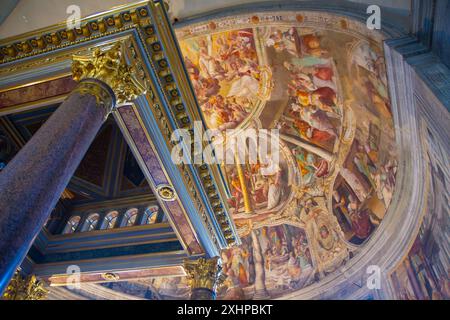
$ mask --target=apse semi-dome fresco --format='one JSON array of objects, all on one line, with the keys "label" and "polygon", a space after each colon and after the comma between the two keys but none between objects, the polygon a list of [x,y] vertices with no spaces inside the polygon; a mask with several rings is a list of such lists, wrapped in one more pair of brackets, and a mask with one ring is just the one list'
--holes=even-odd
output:
[{"label": "apse semi-dome fresco", "polygon": [[[274,172],[264,173],[260,163],[241,166],[244,182],[239,179],[239,169],[234,165],[221,165],[229,192],[228,207],[242,241],[240,246],[221,252],[223,272],[228,276],[218,293],[219,298],[231,299],[277,297],[292,291],[299,290],[320,281],[363,251],[366,244],[382,223],[390,204],[395,186],[397,163],[394,128],[386,75],[381,33],[369,30],[363,24],[339,16],[313,12],[272,12],[268,13],[232,16],[180,27],[176,31],[187,70],[208,128],[224,131],[228,129],[278,129],[280,138],[280,160]],[[172,291],[164,281],[164,295],[176,297],[187,293],[182,289],[184,280],[179,279]]]}]

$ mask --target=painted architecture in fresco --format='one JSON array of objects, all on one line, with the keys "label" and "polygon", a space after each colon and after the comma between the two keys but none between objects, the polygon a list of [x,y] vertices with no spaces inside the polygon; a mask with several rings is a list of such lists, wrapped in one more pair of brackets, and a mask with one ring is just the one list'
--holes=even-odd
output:
[{"label": "painted architecture in fresco", "polygon": [[[164,9],[159,1],[120,7],[87,21],[89,36],[74,33],[80,52],[98,46],[111,57],[118,57],[111,44],[119,39],[129,67],[137,68],[133,75],[152,84],[132,103],[119,104],[98,126],[84,156],[39,232],[20,266],[23,274],[34,274],[47,285],[47,299],[190,299],[194,294],[193,277],[186,266],[191,262],[217,257],[224,279],[210,291],[217,299],[380,299],[429,300],[450,299],[449,194],[448,132],[450,71],[426,52],[402,32],[390,25],[380,31],[368,29],[362,21],[333,9],[303,7],[302,2],[277,6],[264,5],[261,11],[246,8],[221,12],[173,24],[174,43],[164,31]],[[80,85],[67,74],[75,50],[60,30],[56,30],[61,38],[53,47],[51,36],[43,52],[36,41],[28,64],[21,64],[28,53],[19,49],[11,59],[0,41],[0,175],[40,129],[69,99]],[[254,141],[244,138],[245,129],[254,130],[269,147],[268,154],[257,153],[255,160],[247,156],[242,164],[222,161],[215,165],[174,164],[171,160],[173,130],[191,127],[195,120],[203,120],[204,128],[228,135],[227,140],[244,137],[237,146],[220,139],[214,142],[236,161],[240,150],[249,151]],[[366,268],[370,265],[380,266],[383,276],[381,289],[366,290]],[[80,266],[80,286],[68,285],[70,264]],[[53,71],[50,75],[30,77],[38,68]]]}]

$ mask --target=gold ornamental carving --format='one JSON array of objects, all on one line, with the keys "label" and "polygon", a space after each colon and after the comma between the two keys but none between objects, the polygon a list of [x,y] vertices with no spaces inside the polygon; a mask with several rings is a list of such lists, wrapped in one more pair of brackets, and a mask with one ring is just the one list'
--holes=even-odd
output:
[{"label": "gold ornamental carving", "polygon": [[44,284],[40,281],[33,275],[25,277],[18,272],[16,273],[8,285],[2,297],[3,300],[42,300],[46,298],[48,290],[44,288]]},{"label": "gold ornamental carving", "polygon": [[110,48],[105,50],[101,48],[96,48],[91,55],[73,55],[72,74],[74,80],[79,81],[86,79],[97,79],[107,84],[113,91],[119,104],[131,101],[135,99],[139,96],[146,93],[148,85],[144,79],[139,79],[136,75],[139,73],[134,66],[127,64],[125,57],[125,44],[122,42],[118,42]]},{"label": "gold ornamental carving", "polygon": [[188,282],[191,288],[191,289],[202,288],[206,288],[214,291],[216,287],[220,285],[224,280],[224,274],[222,273],[222,269],[218,262],[219,257],[215,257],[210,259],[200,258],[196,260],[184,260],[184,268],[188,275]]},{"label": "gold ornamental carving", "polygon": [[157,192],[161,199],[165,201],[171,201],[175,199],[175,193],[174,189],[170,186],[162,185],[164,186],[157,187]]},{"label": "gold ornamental carving", "polygon": [[111,281],[118,281],[120,279],[119,275],[114,273],[108,272],[106,273],[102,273],[101,276],[104,280]]}]

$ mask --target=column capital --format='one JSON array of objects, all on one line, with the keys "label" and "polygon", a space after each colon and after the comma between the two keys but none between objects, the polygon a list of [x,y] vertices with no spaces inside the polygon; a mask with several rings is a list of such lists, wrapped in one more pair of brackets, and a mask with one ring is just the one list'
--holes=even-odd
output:
[{"label": "column capital", "polygon": [[188,281],[190,286],[192,290],[199,289],[206,289],[214,292],[217,286],[224,280],[223,278],[222,269],[218,262],[219,262],[219,257],[215,257],[210,259],[200,258],[196,260],[184,260],[184,267],[188,275]]},{"label": "column capital", "polygon": [[39,281],[34,275],[30,275],[25,277],[18,272],[16,272],[14,276],[11,280],[6,289],[2,297],[3,300],[42,300],[46,298],[48,290],[44,288],[43,282]]},{"label": "column capital", "polygon": [[93,79],[98,80],[106,84],[114,92],[116,103],[122,103],[134,100],[138,96],[146,93],[148,85],[144,80],[139,79],[135,76],[138,72],[134,66],[127,64],[125,57],[125,45],[124,41],[119,41],[111,47],[95,48],[91,55],[74,55],[72,58],[72,76],[75,81],[89,80]]}]

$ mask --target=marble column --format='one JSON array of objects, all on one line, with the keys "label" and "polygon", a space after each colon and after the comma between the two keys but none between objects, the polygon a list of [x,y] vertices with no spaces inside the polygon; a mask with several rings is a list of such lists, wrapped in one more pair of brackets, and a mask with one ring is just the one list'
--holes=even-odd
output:
[{"label": "marble column", "polygon": [[188,281],[191,288],[191,300],[216,300],[216,288],[224,278],[221,266],[218,264],[219,258],[215,257],[210,259],[200,258],[196,260],[185,260],[185,269],[188,275]]},{"label": "marble column", "polygon": [[0,174],[0,251],[0,287],[2,291],[27,253],[34,239],[40,231],[83,157],[103,122],[107,111],[107,107],[99,107],[96,95],[89,91],[94,88],[110,99],[106,105],[112,106],[113,94],[110,88],[102,82],[95,80],[87,80],[79,83],[77,87],[4,169]]},{"label": "marble column", "polygon": [[124,59],[123,45],[120,43],[106,50],[96,49],[92,55],[74,58],[72,68],[74,80],[80,81],[75,89],[20,151],[0,173],[0,293],[2,293],[29,250],[35,238],[41,230],[50,214],[107,116],[116,105],[116,97],[133,99],[138,94],[144,92],[143,87],[136,87],[130,80],[130,70]]}]

